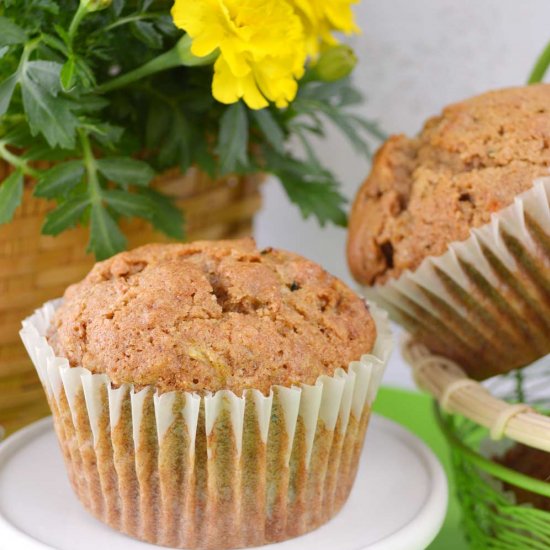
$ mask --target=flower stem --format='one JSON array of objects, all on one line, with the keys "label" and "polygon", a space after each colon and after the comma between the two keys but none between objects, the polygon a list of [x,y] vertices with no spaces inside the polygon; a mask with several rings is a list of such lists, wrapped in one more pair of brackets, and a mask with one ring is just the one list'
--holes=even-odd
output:
[{"label": "flower stem", "polygon": [[519,404],[525,402],[525,395],[523,385],[524,380],[523,377],[523,373],[518,369],[515,373],[515,380],[516,398]]},{"label": "flower stem", "polygon": [[121,88],[153,74],[179,66],[197,66],[211,64],[218,55],[217,51],[204,57],[198,57],[191,53],[191,39],[188,35],[184,35],[172,49],[162,54],[139,67],[129,72],[119,76],[95,88],[97,93],[104,93]]},{"label": "flower stem", "polygon": [[69,27],[68,34],[71,41],[72,41],[82,20],[88,12],[87,4],[81,1],[77,10],[74,15]]},{"label": "flower stem", "polygon": [[136,21],[159,18],[162,14],[161,13],[149,12],[150,13],[137,14],[124,17],[117,20],[104,28],[98,30],[98,32],[108,32],[120,26]]},{"label": "flower stem", "polygon": [[83,159],[83,163],[85,167],[88,181],[88,190],[91,202],[94,203],[99,203],[101,200],[101,190],[97,173],[97,167],[96,160],[93,154],[88,134],[83,130],[79,128],[79,133],[82,149]]},{"label": "flower stem", "polygon": [[37,37],[25,44],[20,60],[18,68],[19,75],[24,70],[25,66],[28,61],[31,54],[39,45],[41,38]]},{"label": "flower stem", "polygon": [[0,157],[13,166],[19,169],[26,175],[28,175],[36,179],[40,177],[40,172],[31,167],[25,160],[9,151],[6,147],[5,142],[0,141]]},{"label": "flower stem", "polygon": [[533,84],[541,82],[547,70],[550,65],[550,41],[544,49],[537,60],[533,68],[528,80],[528,84]]},{"label": "flower stem", "polygon": [[141,66],[131,71],[113,79],[99,86],[96,90],[99,94],[111,91],[115,89],[121,88],[155,73],[175,67],[181,64],[175,48],[162,54]]}]

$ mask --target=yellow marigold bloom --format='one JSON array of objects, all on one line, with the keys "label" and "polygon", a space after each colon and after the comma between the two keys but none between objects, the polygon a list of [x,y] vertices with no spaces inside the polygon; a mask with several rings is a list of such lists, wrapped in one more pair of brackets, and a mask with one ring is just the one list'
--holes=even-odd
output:
[{"label": "yellow marigold bloom", "polygon": [[305,31],[307,44],[307,50],[310,55],[317,55],[324,46],[336,44],[338,42],[332,34],[335,30],[349,34],[359,32],[359,29],[355,22],[352,6],[360,0],[292,0],[296,8],[302,19]]},{"label": "yellow marigold bloom", "polygon": [[215,63],[212,89],[214,97],[222,103],[234,103],[242,97],[250,108],[259,109],[266,107],[269,101],[274,101],[278,107],[285,107],[295,97],[297,90],[297,80],[303,75],[307,52],[302,21],[289,0],[176,0],[171,12],[176,26],[185,30],[193,40],[191,50],[193,54],[202,57],[219,49],[219,56]]}]

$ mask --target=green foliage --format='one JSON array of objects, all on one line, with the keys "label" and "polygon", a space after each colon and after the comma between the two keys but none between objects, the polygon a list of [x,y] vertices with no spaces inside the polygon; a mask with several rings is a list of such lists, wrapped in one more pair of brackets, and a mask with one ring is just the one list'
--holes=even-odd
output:
[{"label": "green foliage", "polygon": [[32,135],[36,137],[40,132],[52,148],[59,146],[65,149],[72,149],[75,145],[75,132],[79,122],[73,112],[75,106],[67,99],[56,97],[60,86],[59,74],[62,67],[57,64],[37,61],[27,63],[23,66],[18,80],[21,90],[24,109]]},{"label": "green foliage", "polygon": [[66,195],[81,182],[84,174],[84,166],[80,161],[75,160],[55,165],[54,167],[42,173],[35,188],[34,193],[36,196],[53,199],[57,197],[61,197]]},{"label": "green foliage", "polygon": [[240,102],[230,105],[221,118],[218,145],[218,153],[220,160],[220,170],[222,174],[234,172],[248,165],[248,117],[244,105]]},{"label": "green foliage", "polygon": [[[305,74],[296,100],[285,110],[271,107],[253,112],[240,102],[227,106],[216,102],[211,96],[212,66],[190,61],[188,67],[169,63],[183,33],[172,24],[168,0],[118,0],[88,3],[88,11],[79,9],[79,0],[4,0],[0,5],[0,157],[14,168],[0,185],[0,223],[9,222],[22,198],[24,176],[35,178],[34,195],[56,202],[56,208],[46,216],[42,231],[54,235],[78,224],[90,225],[89,249],[102,259],[122,249],[127,243],[118,226],[119,217],[142,217],[171,237],[184,239],[184,217],[169,198],[149,187],[156,173],[176,165],[183,171],[196,164],[213,177],[260,170],[277,174],[289,197],[306,217],[315,216],[320,223],[346,224],[345,203],[336,180],[315,155],[311,140],[324,135],[327,122],[336,126],[360,154],[369,154],[368,138],[380,139],[383,135],[373,123],[356,117],[351,111],[362,99],[345,78],[330,83],[317,81],[313,70]],[[54,162],[49,169],[35,161]]]},{"label": "green foliage", "polygon": [[90,230],[89,250],[94,252],[98,260],[107,258],[115,254],[126,247],[126,240],[113,218],[107,210],[97,203],[92,205],[91,213]]},{"label": "green foliage", "polygon": [[150,219],[153,214],[153,206],[150,200],[146,197],[142,195],[126,193],[126,192],[118,190],[110,190],[103,194],[104,198],[109,206],[121,215],[129,217],[140,217]]},{"label": "green foliage", "polygon": [[19,44],[24,43],[27,37],[23,29],[9,19],[0,16],[0,45],[4,46],[7,45]]},{"label": "green foliage", "polygon": [[119,157],[108,157],[97,161],[98,170],[107,178],[114,182],[126,185],[131,184],[142,186],[147,186],[154,176],[154,171],[147,163],[129,158]]},{"label": "green foliage", "polygon": [[285,146],[285,135],[282,129],[279,125],[274,117],[268,109],[263,109],[261,110],[252,111],[252,114],[267,142],[275,151],[281,154],[284,154]]},{"label": "green foliage", "polygon": [[152,206],[152,211],[151,220],[155,227],[170,237],[181,240],[184,236],[183,228],[184,224],[184,215],[168,198],[152,189],[145,189],[142,194],[148,198]]},{"label": "green foliage", "polygon": [[12,74],[0,83],[0,116],[2,116],[7,110],[9,106],[15,87],[17,83],[17,74]]},{"label": "green foliage", "polygon": [[11,220],[14,212],[21,200],[23,192],[23,174],[21,169],[17,169],[6,178],[0,187],[0,223],[4,223]]},{"label": "green foliage", "polygon": [[266,152],[269,158],[269,163],[273,168],[274,173],[278,176],[286,191],[291,201],[298,205],[302,214],[306,218],[314,214],[323,227],[328,221],[341,226],[346,226],[347,217],[343,209],[346,200],[338,191],[337,185],[332,174],[327,170],[321,167],[317,160],[313,159],[308,163],[301,162],[278,154],[274,152]]},{"label": "green foliage", "polygon": [[68,228],[74,227],[90,204],[89,198],[84,195],[78,195],[63,202],[56,208],[47,214],[42,230],[43,233],[49,235],[56,235]]}]

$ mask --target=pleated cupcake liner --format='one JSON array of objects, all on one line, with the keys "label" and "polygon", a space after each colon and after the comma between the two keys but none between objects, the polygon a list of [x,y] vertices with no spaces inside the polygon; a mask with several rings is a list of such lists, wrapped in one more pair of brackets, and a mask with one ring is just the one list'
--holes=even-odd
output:
[{"label": "pleated cupcake liner", "polygon": [[366,296],[388,310],[392,319],[404,326],[416,340],[424,344],[432,351],[456,360],[472,378],[483,379],[527,365],[550,352],[550,176],[534,180],[533,188],[516,197],[513,204],[492,215],[489,224],[471,230],[470,237],[464,241],[451,243],[447,252],[440,256],[426,258],[415,271],[406,271],[399,277],[384,284],[362,289]]},{"label": "pleated cupcake liner", "polygon": [[350,364],[347,370],[337,369],[333,376],[320,376],[315,384],[289,387],[273,386],[268,396],[256,390],[246,390],[241,397],[228,390],[204,395],[181,391],[158,394],[153,386],[136,390],[128,383],[116,388],[105,374],[94,374],[81,367],[70,367],[66,359],[57,357],[46,339],[47,330],[59,301],[51,301],[23,322],[21,337],[45,388],[71,484],[81,502],[95,517],[119,531],[148,542],[178,548],[225,549],[259,545],[294,537],[315,529],[335,515],[347,499],[354,480],[371,410],[392,345],[387,314],[371,304],[369,308],[379,331],[373,352]]}]

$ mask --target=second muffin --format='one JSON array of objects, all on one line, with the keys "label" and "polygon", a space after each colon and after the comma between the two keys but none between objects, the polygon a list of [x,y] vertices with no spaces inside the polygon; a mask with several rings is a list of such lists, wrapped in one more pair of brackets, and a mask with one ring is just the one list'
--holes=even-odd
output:
[{"label": "second muffin", "polygon": [[376,155],[371,173],[356,196],[351,216],[348,245],[348,259],[354,277],[364,285],[367,294],[378,300],[419,340],[436,352],[456,360],[475,378],[483,378],[523,366],[550,352],[550,108],[550,84],[493,91],[447,107],[440,116],[430,119],[417,137],[393,136]]}]

